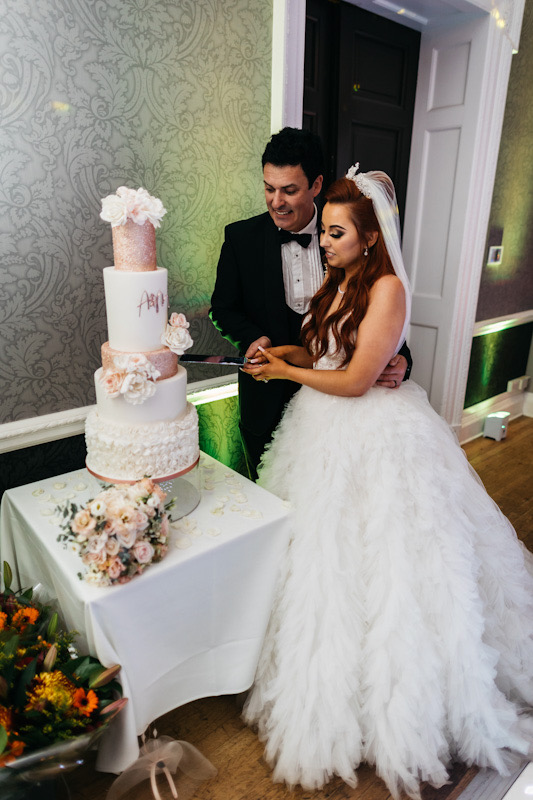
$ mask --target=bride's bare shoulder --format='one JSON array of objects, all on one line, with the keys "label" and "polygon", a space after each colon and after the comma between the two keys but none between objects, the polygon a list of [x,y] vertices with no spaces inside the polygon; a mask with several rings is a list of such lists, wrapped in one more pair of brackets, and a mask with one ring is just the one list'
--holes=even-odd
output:
[{"label": "bride's bare shoulder", "polygon": [[391,274],[387,274],[382,276],[375,281],[370,290],[370,296],[372,299],[380,297],[393,296],[404,292],[403,286],[399,278],[395,275]]}]

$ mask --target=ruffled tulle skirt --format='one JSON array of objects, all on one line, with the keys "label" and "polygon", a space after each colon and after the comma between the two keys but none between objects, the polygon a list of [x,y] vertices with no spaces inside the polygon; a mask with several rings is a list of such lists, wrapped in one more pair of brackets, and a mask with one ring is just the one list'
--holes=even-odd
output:
[{"label": "ruffled tulle skirt", "polygon": [[528,754],[533,737],[529,710],[533,704],[533,560],[472,469],[447,424],[432,409],[422,388],[408,381],[395,391],[374,388],[361,398],[334,397],[303,387],[291,401],[263,462],[259,483],[291,503],[292,535],[254,685],[244,708],[244,720],[257,728],[266,745],[265,756],[274,768],[273,780],[310,789],[320,788],[336,774],[355,787],[357,766],[363,761],[373,764],[396,798],[402,790],[416,799],[421,781],[443,785],[451,759],[506,771],[510,753]]}]

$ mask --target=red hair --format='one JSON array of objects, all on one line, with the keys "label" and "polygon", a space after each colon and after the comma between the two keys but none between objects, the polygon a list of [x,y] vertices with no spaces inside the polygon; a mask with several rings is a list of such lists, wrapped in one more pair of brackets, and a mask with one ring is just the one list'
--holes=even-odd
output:
[{"label": "red hair", "polygon": [[371,238],[372,234],[377,232],[378,236],[374,245],[368,247],[369,255],[361,257],[359,270],[350,279],[338,309],[334,313],[327,315],[337,293],[338,288],[344,278],[344,269],[328,266],[325,282],[311,300],[309,315],[302,328],[302,341],[305,348],[315,360],[326,354],[328,347],[328,336],[330,329],[337,345],[336,353],[343,348],[345,355],[342,367],[349,363],[355,348],[355,333],[366,312],[368,306],[370,289],[377,279],[387,274],[394,274],[394,269],[384,243],[371,200],[363,195],[352,180],[341,178],[333,183],[325,193],[326,203],[346,205],[361,242],[367,244]]}]

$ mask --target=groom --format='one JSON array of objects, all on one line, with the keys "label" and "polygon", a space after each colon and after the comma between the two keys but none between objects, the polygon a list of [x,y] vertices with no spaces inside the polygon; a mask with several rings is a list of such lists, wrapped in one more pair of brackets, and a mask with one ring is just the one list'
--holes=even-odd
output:
[{"label": "groom", "polygon": [[[238,348],[239,352],[249,358],[255,356],[259,346],[266,348],[286,344],[298,344],[301,325],[311,299],[323,282],[323,270],[319,242],[320,215],[315,203],[323,184],[324,165],[320,138],[308,131],[285,127],[268,142],[262,158],[265,197],[268,211],[260,215],[227,225],[218,265],[216,282],[211,301],[210,318],[222,335]],[[256,382],[252,376],[241,371],[239,375],[240,428],[250,477],[255,480],[261,455],[281,417],[286,404],[300,386],[289,381]],[[401,383],[412,363],[406,344],[392,360],[376,383],[392,389]]]}]

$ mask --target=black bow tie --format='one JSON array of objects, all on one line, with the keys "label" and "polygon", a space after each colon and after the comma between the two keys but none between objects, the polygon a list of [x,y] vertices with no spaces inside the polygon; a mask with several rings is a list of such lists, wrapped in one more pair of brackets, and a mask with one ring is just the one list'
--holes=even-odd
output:
[{"label": "black bow tie", "polygon": [[311,234],[305,234],[292,233],[286,230],[280,229],[279,232],[281,243],[286,243],[293,240],[298,242],[302,247],[307,248],[311,242],[312,236]]}]

